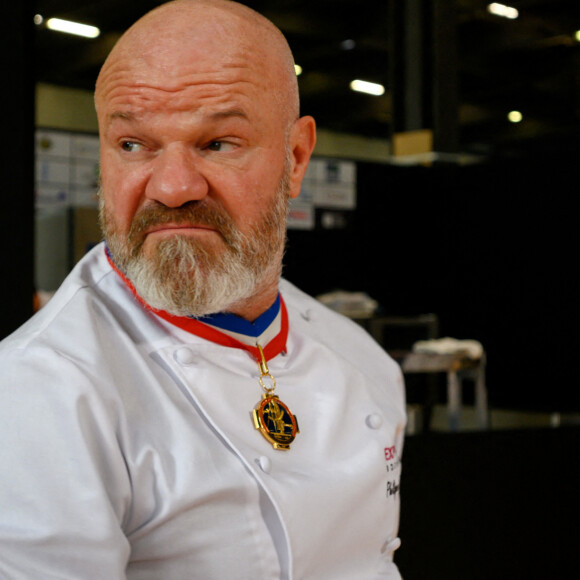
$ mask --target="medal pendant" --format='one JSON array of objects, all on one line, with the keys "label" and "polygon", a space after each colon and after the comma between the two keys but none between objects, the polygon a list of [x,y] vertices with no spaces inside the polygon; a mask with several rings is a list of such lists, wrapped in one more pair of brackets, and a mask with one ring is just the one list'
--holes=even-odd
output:
[{"label": "medal pendant", "polygon": [[275,395],[265,391],[260,401],[252,413],[255,428],[259,430],[262,434],[272,445],[274,449],[288,450],[296,435],[299,431],[297,420],[288,407]]}]

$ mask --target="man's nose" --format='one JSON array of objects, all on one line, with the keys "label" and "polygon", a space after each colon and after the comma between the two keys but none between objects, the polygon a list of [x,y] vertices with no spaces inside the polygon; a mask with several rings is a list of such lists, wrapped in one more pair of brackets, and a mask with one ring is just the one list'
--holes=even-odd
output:
[{"label": "man's nose", "polygon": [[195,151],[190,150],[187,146],[179,144],[169,146],[160,152],[156,160],[146,188],[146,197],[169,207],[179,207],[188,202],[203,199],[208,193],[209,188],[208,183],[198,167],[200,160],[196,158]]}]

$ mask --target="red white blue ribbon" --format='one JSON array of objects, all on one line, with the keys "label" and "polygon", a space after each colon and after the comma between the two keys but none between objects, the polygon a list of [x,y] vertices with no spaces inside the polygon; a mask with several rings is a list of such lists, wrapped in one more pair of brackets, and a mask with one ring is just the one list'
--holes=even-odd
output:
[{"label": "red white blue ribbon", "polygon": [[[195,318],[172,315],[166,311],[152,308],[140,297],[132,283],[117,267],[108,253],[105,249],[107,258],[113,270],[117,273],[139,302],[149,311],[170,323],[190,333],[223,346],[246,350],[260,363],[262,359],[259,349],[255,346],[243,343],[231,336],[222,332],[217,328]],[[267,362],[285,350],[289,328],[287,309],[283,300],[280,295],[281,331],[265,345],[262,349]]]}]

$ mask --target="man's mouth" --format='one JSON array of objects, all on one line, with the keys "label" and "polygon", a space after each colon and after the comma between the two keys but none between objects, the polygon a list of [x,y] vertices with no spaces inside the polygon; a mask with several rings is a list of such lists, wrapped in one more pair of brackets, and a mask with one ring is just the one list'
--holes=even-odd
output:
[{"label": "man's mouth", "polygon": [[178,224],[172,223],[168,223],[164,224],[160,224],[147,228],[144,233],[145,236],[157,233],[197,233],[202,234],[208,232],[217,233],[217,229],[213,226],[201,224],[183,223]]}]

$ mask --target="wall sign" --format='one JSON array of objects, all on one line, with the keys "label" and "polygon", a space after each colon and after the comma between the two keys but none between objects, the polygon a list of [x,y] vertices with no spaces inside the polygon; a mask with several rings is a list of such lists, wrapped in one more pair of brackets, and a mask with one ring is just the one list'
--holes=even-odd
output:
[{"label": "wall sign", "polygon": [[[303,182],[300,196],[290,203],[290,218],[288,224],[288,229],[314,229],[316,224],[315,213],[316,208],[334,210],[333,215],[337,216],[337,212],[356,210],[356,163],[353,161],[322,158],[312,158],[308,167]],[[343,227],[334,219],[330,227],[335,228]],[[319,220],[322,226],[326,229],[328,220]],[[349,221],[345,218],[338,221],[345,224]]]},{"label": "wall sign", "polygon": [[97,207],[97,196],[99,164],[99,139],[97,135],[76,133],[61,131],[38,129],[36,133],[35,159],[36,163],[36,208],[77,207]]}]

